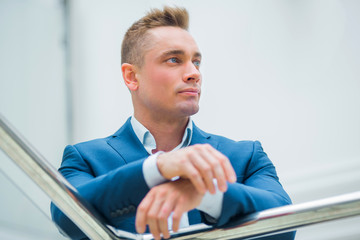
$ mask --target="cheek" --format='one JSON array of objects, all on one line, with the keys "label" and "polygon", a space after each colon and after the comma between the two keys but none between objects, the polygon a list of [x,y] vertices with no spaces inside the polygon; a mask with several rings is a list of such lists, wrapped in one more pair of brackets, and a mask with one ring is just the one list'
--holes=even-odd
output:
[{"label": "cheek", "polygon": [[174,74],[173,74],[168,71],[157,71],[156,74],[153,75],[153,83],[157,89],[157,90],[161,92],[161,94],[166,95],[170,94],[175,90],[173,89],[176,83]]},{"label": "cheek", "polygon": [[181,80],[181,75],[174,69],[164,68],[160,66],[154,66],[149,64],[145,70],[145,74],[142,76],[144,77],[143,82],[143,91],[146,91],[148,96],[154,97],[155,99],[163,101],[169,100],[176,90],[176,86]]},{"label": "cheek", "polygon": [[156,73],[154,73],[154,80],[158,82],[159,84],[164,83],[162,84],[167,84],[171,82],[171,80],[173,77],[173,73],[168,71],[156,71]]}]

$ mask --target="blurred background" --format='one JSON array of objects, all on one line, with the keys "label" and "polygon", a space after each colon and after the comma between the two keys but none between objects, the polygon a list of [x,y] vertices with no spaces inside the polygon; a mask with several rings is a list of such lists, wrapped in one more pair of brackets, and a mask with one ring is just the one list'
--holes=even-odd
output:
[{"label": "blurred background", "polygon": [[[130,95],[122,81],[120,65],[120,48],[123,35],[133,22],[141,17],[151,8],[165,5],[186,7],[190,14],[190,32],[198,43],[203,56],[202,66],[203,84],[200,112],[193,117],[196,124],[205,131],[226,136],[235,140],[260,140],[265,150],[277,168],[281,182],[295,204],[360,190],[360,0],[308,0],[298,1],[276,0],[267,1],[255,0],[238,1],[184,0],[139,0],[135,1],[105,0],[101,1],[89,0],[64,1],[56,0],[0,0],[0,111],[42,155],[46,157],[56,169],[60,166],[63,150],[66,145],[107,136],[115,132],[132,113]],[[64,239],[50,220],[49,205],[50,200],[0,151],[1,168],[0,175],[0,239]],[[306,227],[299,230],[296,239],[360,239],[360,217]]]}]

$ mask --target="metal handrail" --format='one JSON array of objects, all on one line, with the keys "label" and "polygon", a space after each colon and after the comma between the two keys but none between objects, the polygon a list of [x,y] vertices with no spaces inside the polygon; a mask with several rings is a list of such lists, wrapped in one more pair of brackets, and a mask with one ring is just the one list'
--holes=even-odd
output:
[{"label": "metal handrail", "polygon": [[106,240],[114,239],[118,239],[109,228],[106,227],[94,214],[80,199],[76,189],[56,170],[52,167],[50,163],[46,161],[44,157],[35,150],[7,121],[0,113],[0,148],[47,194],[51,199],[90,239],[102,239]]},{"label": "metal handrail", "polygon": [[[89,206],[79,195],[76,189],[55,169],[28,143],[15,130],[0,113],[0,148],[37,184],[68,217],[91,239],[153,239],[150,234],[146,234],[142,235],[125,232],[106,225],[98,218],[96,211]],[[303,226],[347,217],[360,215],[360,192],[353,193],[311,202],[275,208],[251,214],[233,221],[223,228],[217,229],[204,225],[193,225],[187,228],[182,229],[177,233],[172,233],[172,239],[229,239],[252,238],[258,236],[272,235],[276,233],[289,231]]]},{"label": "metal handrail", "polygon": [[198,239],[233,239],[252,238],[258,236],[272,235],[276,233],[291,231],[301,227],[323,222],[344,218],[353,216],[360,215],[360,191],[352,193],[324,199],[298,204],[291,205],[270,209],[254,213],[241,218],[230,223],[222,229],[214,229],[209,231],[186,237],[180,239],[191,239],[195,237]]}]

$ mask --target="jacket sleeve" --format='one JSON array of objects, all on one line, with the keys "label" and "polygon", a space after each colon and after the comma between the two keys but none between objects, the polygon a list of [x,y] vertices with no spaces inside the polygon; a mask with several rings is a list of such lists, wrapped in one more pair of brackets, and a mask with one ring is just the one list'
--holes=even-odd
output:
[{"label": "jacket sleeve", "polygon": [[[231,220],[250,213],[280,206],[291,204],[290,198],[280,183],[274,166],[262,148],[260,142],[256,141],[253,144],[253,149],[251,157],[246,164],[246,168],[244,172],[244,176],[238,176],[238,180],[236,183],[228,184],[228,190],[224,194],[221,216],[216,222],[215,226],[220,227],[231,221]],[[294,232],[292,233],[287,233],[282,235],[278,235],[276,239],[294,239]],[[237,169],[234,170],[238,173]]]},{"label": "jacket sleeve", "polygon": [[[117,226],[123,220],[130,217],[135,216],[137,206],[149,190],[142,173],[142,169],[143,159],[125,165],[117,168],[103,175],[96,177],[93,176],[91,168],[82,157],[75,146],[68,146],[65,148],[62,165],[59,170],[68,181],[78,190],[79,194],[99,212],[110,225]],[[52,217],[55,222],[62,230],[67,235],[73,239],[81,239],[86,237],[75,224],[52,203],[51,208]]]}]

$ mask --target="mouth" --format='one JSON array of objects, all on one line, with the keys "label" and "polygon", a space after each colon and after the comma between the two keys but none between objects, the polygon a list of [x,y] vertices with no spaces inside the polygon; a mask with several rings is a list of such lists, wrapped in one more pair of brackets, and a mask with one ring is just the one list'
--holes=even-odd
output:
[{"label": "mouth", "polygon": [[200,92],[200,89],[196,88],[185,88],[187,89],[180,90],[179,93],[182,94],[193,96],[197,96]]}]

